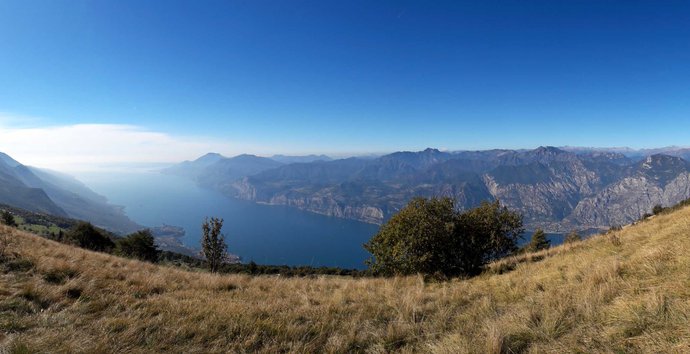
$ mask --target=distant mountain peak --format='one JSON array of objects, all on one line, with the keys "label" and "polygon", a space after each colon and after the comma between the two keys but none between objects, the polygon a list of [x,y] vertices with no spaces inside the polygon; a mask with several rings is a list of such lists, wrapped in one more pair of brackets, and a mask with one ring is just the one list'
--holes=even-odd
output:
[{"label": "distant mountain peak", "polygon": [[679,157],[663,154],[655,154],[646,157],[639,166],[645,169],[658,168],[665,168],[677,166],[678,167],[685,167],[689,164],[685,160]]},{"label": "distant mountain peak", "polygon": [[201,157],[201,158],[210,157],[221,157],[223,156],[219,153],[214,152],[210,152],[206,154]]},{"label": "distant mountain peak", "polygon": [[320,161],[332,161],[333,159],[328,156],[323,154],[319,155],[314,154],[304,155],[287,155],[277,154],[270,157],[271,159],[285,164],[298,163],[308,163]]},{"label": "distant mountain peak", "polygon": [[259,156],[251,154],[240,154],[229,159],[236,160],[270,160],[270,158],[264,157]]},{"label": "distant mountain peak", "polygon": [[8,155],[4,153],[0,152],[0,160],[10,167],[14,167],[12,168],[22,165]]},{"label": "distant mountain peak", "polygon": [[210,161],[216,161],[221,159],[225,157],[224,156],[218,153],[212,152],[210,152],[202,156],[195,160],[195,161],[199,162]]},{"label": "distant mountain peak", "polygon": [[686,173],[690,171],[690,164],[682,158],[663,154],[656,154],[645,157],[642,161],[637,163],[635,171],[640,174],[658,182],[665,184],[671,181],[682,173]]},{"label": "distant mountain peak", "polygon": [[542,154],[558,154],[567,153],[567,151],[559,149],[559,148],[552,146],[540,146],[534,150],[535,153]]},{"label": "distant mountain peak", "polygon": [[683,159],[679,157],[661,153],[657,153],[659,154],[654,154],[647,157],[645,160],[651,162],[663,163],[667,163],[672,162],[670,163],[684,161]]},{"label": "distant mountain peak", "polygon": [[527,164],[536,162],[541,163],[550,163],[556,161],[573,161],[577,158],[575,154],[569,152],[552,146],[541,146],[535,149],[523,151],[518,153],[520,160],[520,164]]}]

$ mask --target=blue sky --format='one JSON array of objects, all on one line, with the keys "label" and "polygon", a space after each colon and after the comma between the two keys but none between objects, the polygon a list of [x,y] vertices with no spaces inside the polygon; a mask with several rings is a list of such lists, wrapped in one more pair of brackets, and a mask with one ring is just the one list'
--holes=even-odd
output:
[{"label": "blue sky", "polygon": [[[180,159],[202,150],[218,149],[225,153],[356,153],[422,149],[429,146],[450,149],[523,148],[550,145],[654,147],[690,143],[690,1],[260,1],[87,1],[0,1],[0,138],[11,133],[0,149],[37,158],[18,147],[19,141],[36,137],[25,130],[58,129],[68,135],[74,125],[100,135],[100,129],[156,136],[170,142],[181,142]],[[169,154],[159,160],[171,160],[176,150],[164,149]]]}]

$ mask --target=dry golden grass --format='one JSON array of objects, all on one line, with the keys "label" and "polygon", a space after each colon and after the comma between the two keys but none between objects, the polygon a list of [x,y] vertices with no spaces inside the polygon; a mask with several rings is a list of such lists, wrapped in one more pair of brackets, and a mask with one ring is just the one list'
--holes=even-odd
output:
[{"label": "dry golden grass", "polygon": [[421,277],[361,279],[330,277],[306,278],[255,277],[238,275],[219,276],[142,263],[78,249],[5,228],[1,232],[12,232],[15,243],[11,249],[19,258],[0,266],[0,334],[0,347],[17,352],[173,352],[196,353],[225,352],[342,352],[527,353],[625,352],[690,353],[690,207],[610,234],[598,236],[582,242],[498,262],[486,274],[472,279],[426,284]]}]

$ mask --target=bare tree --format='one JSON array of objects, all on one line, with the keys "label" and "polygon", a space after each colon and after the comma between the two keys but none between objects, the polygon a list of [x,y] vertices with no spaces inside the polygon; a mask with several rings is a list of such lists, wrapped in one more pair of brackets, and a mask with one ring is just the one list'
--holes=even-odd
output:
[{"label": "bare tree", "polygon": [[202,224],[202,230],[203,234],[201,242],[203,255],[204,255],[212,272],[217,272],[220,266],[227,258],[227,246],[225,242],[225,238],[221,231],[223,224],[223,219],[212,217],[210,219],[206,218]]}]

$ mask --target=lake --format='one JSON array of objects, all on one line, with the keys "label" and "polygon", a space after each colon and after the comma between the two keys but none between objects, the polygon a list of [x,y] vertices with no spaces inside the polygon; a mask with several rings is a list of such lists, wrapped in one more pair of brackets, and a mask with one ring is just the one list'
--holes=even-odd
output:
[{"label": "lake", "polygon": [[223,229],[230,253],[240,256],[243,262],[254,261],[259,264],[288,265],[331,266],[362,269],[369,254],[362,247],[378,230],[378,226],[350,220],[324,216],[282,206],[271,206],[233,199],[199,187],[193,182],[184,178],[151,172],[80,174],[79,179],[96,192],[107,197],[112,204],[124,206],[127,214],[132,220],[142,225],[153,227],[165,224],[183,227],[187,233],[182,240],[188,247],[199,248],[201,224],[205,217],[220,217],[225,220]]},{"label": "lake", "polygon": [[[131,173],[98,173],[78,175],[79,179],[95,191],[107,197],[111,203],[124,206],[128,216],[141,225],[153,227],[165,224],[183,227],[186,233],[182,243],[193,248],[200,248],[201,224],[205,217],[220,217],[225,220],[223,229],[230,253],[240,256],[243,262],[254,261],[258,264],[328,266],[363,269],[365,260],[370,256],[362,247],[378,230],[379,226],[351,220],[324,216],[283,206],[262,205],[226,197],[216,192],[198,187],[195,183],[185,178],[152,172]],[[552,245],[563,243],[564,234],[546,234]],[[518,245],[527,244],[532,234],[529,230]]]}]

